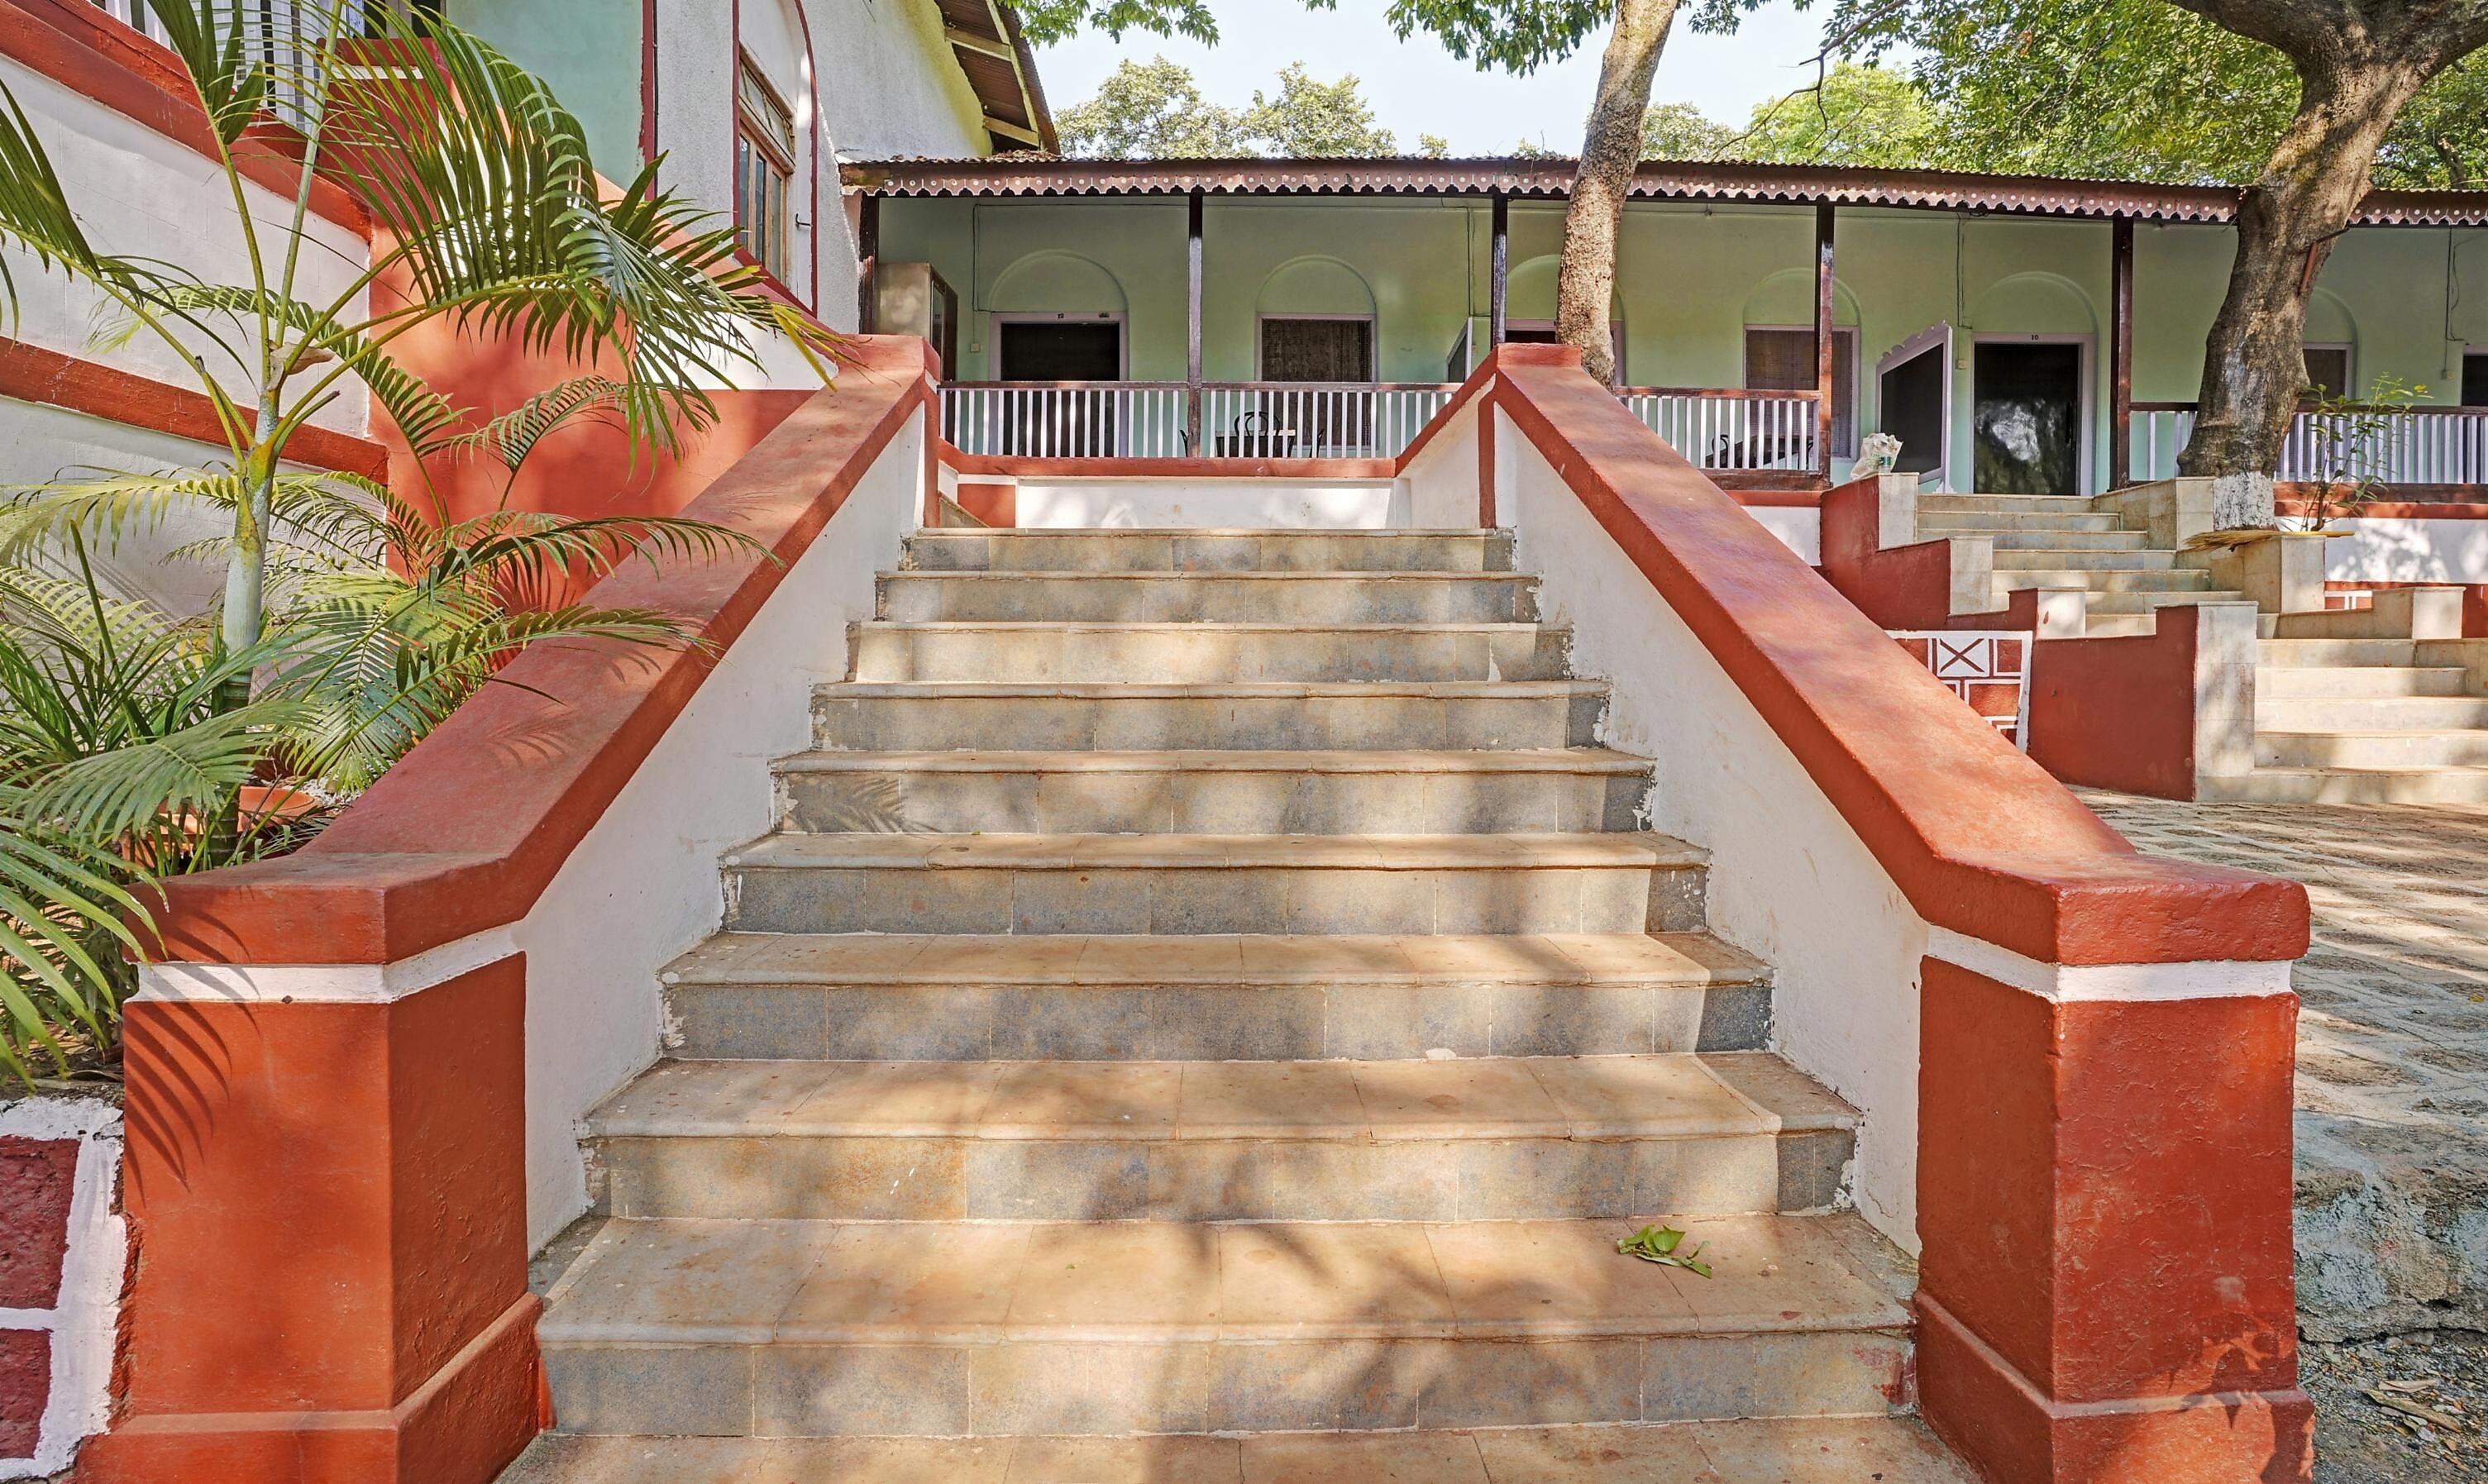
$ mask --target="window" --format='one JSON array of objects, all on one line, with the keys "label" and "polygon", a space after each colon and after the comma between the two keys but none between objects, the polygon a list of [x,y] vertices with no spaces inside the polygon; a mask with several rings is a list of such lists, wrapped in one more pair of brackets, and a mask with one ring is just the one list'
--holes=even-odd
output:
[{"label": "window", "polygon": [[1362,318],[1264,317],[1259,322],[1259,379],[1271,381],[1315,382],[1360,382],[1373,380],[1373,321]]},{"label": "window", "polygon": [[2488,407],[2488,352],[2471,351],[2464,355],[2461,390],[2461,402],[2464,406]]},{"label": "window", "polygon": [[789,280],[793,222],[789,205],[796,159],[796,141],[792,111],[747,55],[741,61],[737,114],[735,208],[739,243],[763,268],[782,283]]},{"label": "window", "polygon": [[[1745,387],[1754,390],[1811,391],[1818,386],[1815,335],[1812,328],[1748,327],[1745,332]],[[1856,331],[1843,326],[1833,331],[1832,456],[1838,459],[1855,458],[1856,422],[1855,418]]]},{"label": "window", "polygon": [[2307,384],[2318,397],[2339,397],[2351,395],[2351,348],[2347,345],[2323,345],[2309,344],[2303,350]]}]

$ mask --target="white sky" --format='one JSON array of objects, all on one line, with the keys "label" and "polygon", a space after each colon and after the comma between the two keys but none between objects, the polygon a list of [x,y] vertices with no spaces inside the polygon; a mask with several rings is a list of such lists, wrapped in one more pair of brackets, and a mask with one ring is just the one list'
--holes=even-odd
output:
[{"label": "white sky", "polygon": [[[1414,151],[1419,133],[1441,134],[1458,155],[1503,154],[1523,137],[1567,154],[1576,152],[1597,75],[1599,38],[1569,59],[1524,78],[1476,70],[1421,32],[1402,43],[1384,23],[1379,0],[1342,0],[1333,12],[1306,11],[1289,0],[1226,0],[1216,7],[1223,39],[1217,47],[1133,31],[1119,44],[1096,33],[1038,52],[1037,67],[1050,104],[1058,113],[1088,98],[1122,58],[1164,55],[1192,69],[1210,99],[1230,106],[1246,104],[1257,88],[1272,90],[1280,68],[1300,60],[1326,82],[1347,71],[1357,75],[1381,126],[1394,130],[1402,149]],[[1741,124],[1754,104],[1811,83],[1824,3],[1800,14],[1790,0],[1768,0],[1733,37],[1703,36],[1680,20],[1667,45],[1654,90],[1654,101],[1689,100],[1721,122]]]}]

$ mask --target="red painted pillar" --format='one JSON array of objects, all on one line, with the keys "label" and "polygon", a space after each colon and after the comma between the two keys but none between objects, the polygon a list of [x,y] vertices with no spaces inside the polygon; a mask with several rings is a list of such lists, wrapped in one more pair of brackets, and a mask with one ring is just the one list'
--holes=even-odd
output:
[{"label": "red painted pillar", "polygon": [[1934,1428],[1996,1484],[2286,1484],[2311,1476],[2312,1408],[2297,1382],[2291,1239],[2294,994],[2228,992],[2213,977],[2270,965],[2146,966],[2145,973],[2203,976],[2191,998],[2044,994],[1932,959],[1924,961],[1918,1196],[1922,1249],[1918,1371],[1922,1410]]},{"label": "red painted pillar", "polygon": [[390,1002],[134,1001],[127,1007],[127,1190],[137,1274],[126,1323],[127,1395],[113,1431],[90,1442],[78,1470],[85,1484],[489,1484],[541,1425],[524,1202],[524,961],[514,956]]}]

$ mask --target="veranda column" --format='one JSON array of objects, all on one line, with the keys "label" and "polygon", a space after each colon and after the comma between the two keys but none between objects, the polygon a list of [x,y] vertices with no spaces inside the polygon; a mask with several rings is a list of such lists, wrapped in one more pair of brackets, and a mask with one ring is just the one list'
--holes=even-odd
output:
[{"label": "veranda column", "polygon": [[1508,248],[1510,198],[1506,192],[1496,191],[1492,197],[1489,278],[1489,344],[1498,347],[1505,342],[1507,333],[1508,274],[1509,270]]},{"label": "veranda column", "polygon": [[1203,354],[1202,338],[1204,193],[1197,188],[1190,193],[1188,203],[1187,254],[1188,270],[1187,300],[1186,441],[1189,452],[1196,457],[1202,456]]},{"label": "veranda column", "polygon": [[2132,456],[2134,260],[2134,223],[2130,216],[2118,215],[2112,223],[2112,301],[2110,429],[2110,464],[2105,488],[2110,491],[2133,482]]},{"label": "veranda column", "polygon": [[1818,400],[1816,409],[1817,473],[1828,483],[1832,469],[1833,389],[1835,382],[1834,334],[1835,283],[1834,207],[1826,201],[1816,209],[1816,264],[1815,338]]},{"label": "veranda column", "polygon": [[858,288],[858,328],[860,333],[873,333],[875,329],[875,282],[880,245],[880,198],[866,191],[860,198],[857,247],[859,266]]}]

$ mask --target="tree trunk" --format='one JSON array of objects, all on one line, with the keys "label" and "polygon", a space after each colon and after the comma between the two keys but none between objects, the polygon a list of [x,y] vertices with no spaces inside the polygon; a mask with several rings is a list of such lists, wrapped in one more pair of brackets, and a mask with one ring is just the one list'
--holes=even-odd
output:
[{"label": "tree trunk", "polygon": [[1616,24],[1604,51],[1596,100],[1590,114],[1578,170],[1568,210],[1560,267],[1557,334],[1563,342],[1580,349],[1585,371],[1601,380],[1614,380],[1616,370],[1610,322],[1620,224],[1641,151],[1643,119],[1648,107],[1654,74],[1679,0],[1616,0]]},{"label": "tree trunk", "polygon": [[[2237,215],[2238,248],[2226,294],[2208,339],[2198,417],[2178,467],[2184,475],[2214,478],[2240,490],[2219,500],[2225,524],[2249,523],[2249,505],[2268,502],[2269,488],[2305,384],[2303,340],[2308,299],[2321,266],[2366,193],[2377,150],[2404,105],[2425,84],[2430,70],[2417,62],[2392,62],[2335,69],[2306,75],[2300,109],[2277,144],[2261,177],[2245,190]],[[2262,501],[2244,491],[2247,486],[2262,486]]]}]

